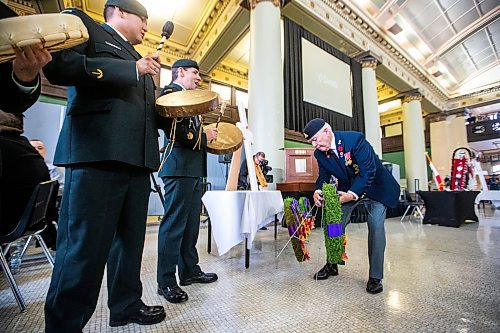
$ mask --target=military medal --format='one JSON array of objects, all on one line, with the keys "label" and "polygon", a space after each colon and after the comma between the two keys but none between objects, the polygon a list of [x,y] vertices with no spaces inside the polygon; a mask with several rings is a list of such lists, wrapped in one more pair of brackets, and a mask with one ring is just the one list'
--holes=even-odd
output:
[{"label": "military medal", "polygon": [[190,132],[188,132],[187,135],[187,139],[189,140],[193,139],[193,134]]}]

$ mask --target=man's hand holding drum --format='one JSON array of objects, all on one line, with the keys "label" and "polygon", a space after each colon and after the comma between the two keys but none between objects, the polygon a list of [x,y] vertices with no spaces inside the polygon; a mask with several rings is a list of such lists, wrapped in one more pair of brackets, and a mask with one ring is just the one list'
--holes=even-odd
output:
[{"label": "man's hand holding drum", "polygon": [[47,49],[43,48],[42,44],[34,44],[21,48],[16,48],[15,51],[16,56],[12,64],[14,75],[16,79],[22,83],[30,83],[35,79],[39,72],[46,64],[52,60],[52,56]]}]

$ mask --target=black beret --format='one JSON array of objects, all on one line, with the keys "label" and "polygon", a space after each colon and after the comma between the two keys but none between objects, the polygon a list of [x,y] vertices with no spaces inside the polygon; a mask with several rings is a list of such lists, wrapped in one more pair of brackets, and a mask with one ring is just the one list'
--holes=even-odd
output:
[{"label": "black beret", "polygon": [[173,63],[172,68],[181,67],[189,68],[192,67],[197,69],[198,71],[199,69],[199,67],[197,62],[193,60],[189,59],[178,59]]},{"label": "black beret", "polygon": [[306,139],[310,139],[311,138],[317,133],[321,130],[326,123],[323,119],[317,118],[310,120],[305,126],[303,130],[304,135]]},{"label": "black beret", "polygon": [[115,6],[120,8],[125,11],[136,15],[142,17],[148,18],[147,10],[146,9],[142,4],[135,0],[107,0],[105,4],[105,6]]}]

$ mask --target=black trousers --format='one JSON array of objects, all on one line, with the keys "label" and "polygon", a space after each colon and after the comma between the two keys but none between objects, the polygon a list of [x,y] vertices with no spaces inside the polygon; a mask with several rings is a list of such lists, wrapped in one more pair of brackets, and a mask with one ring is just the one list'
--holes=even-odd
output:
[{"label": "black trousers", "polygon": [[105,266],[107,264],[108,305],[112,317],[135,311],[141,306],[142,286],[140,279],[140,273],[145,234],[147,210],[150,188],[149,171],[117,163],[90,163],[86,165],[73,166],[66,168],[65,184],[58,227],[57,251],[54,268],[45,306],[46,332],[81,332],[93,313],[97,303]]},{"label": "black trousers", "polygon": [[158,236],[158,258],[157,277],[158,283],[161,288],[170,287],[176,284],[175,272],[177,266],[180,280],[184,280],[194,275],[201,273],[201,269],[198,264],[199,260],[198,253],[196,247],[199,233],[202,189],[202,178],[180,177],[163,177],[165,192],[165,214],[160,224]]},{"label": "black trousers", "polygon": [[0,234],[6,234],[15,228],[36,185],[41,182],[50,180],[48,169],[42,157],[24,136],[0,134]]}]

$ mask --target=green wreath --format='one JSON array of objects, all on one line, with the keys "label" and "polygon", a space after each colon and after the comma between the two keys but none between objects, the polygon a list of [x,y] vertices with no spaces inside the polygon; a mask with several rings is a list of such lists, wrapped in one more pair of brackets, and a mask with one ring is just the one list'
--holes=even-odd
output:
[{"label": "green wreath", "polygon": [[341,218],[342,214],[341,204],[338,195],[335,185],[326,183],[322,185],[322,190],[324,198],[323,223],[323,229],[324,233],[327,258],[327,262],[331,264],[343,264],[347,257],[345,251],[346,241],[346,237],[342,232]]}]

